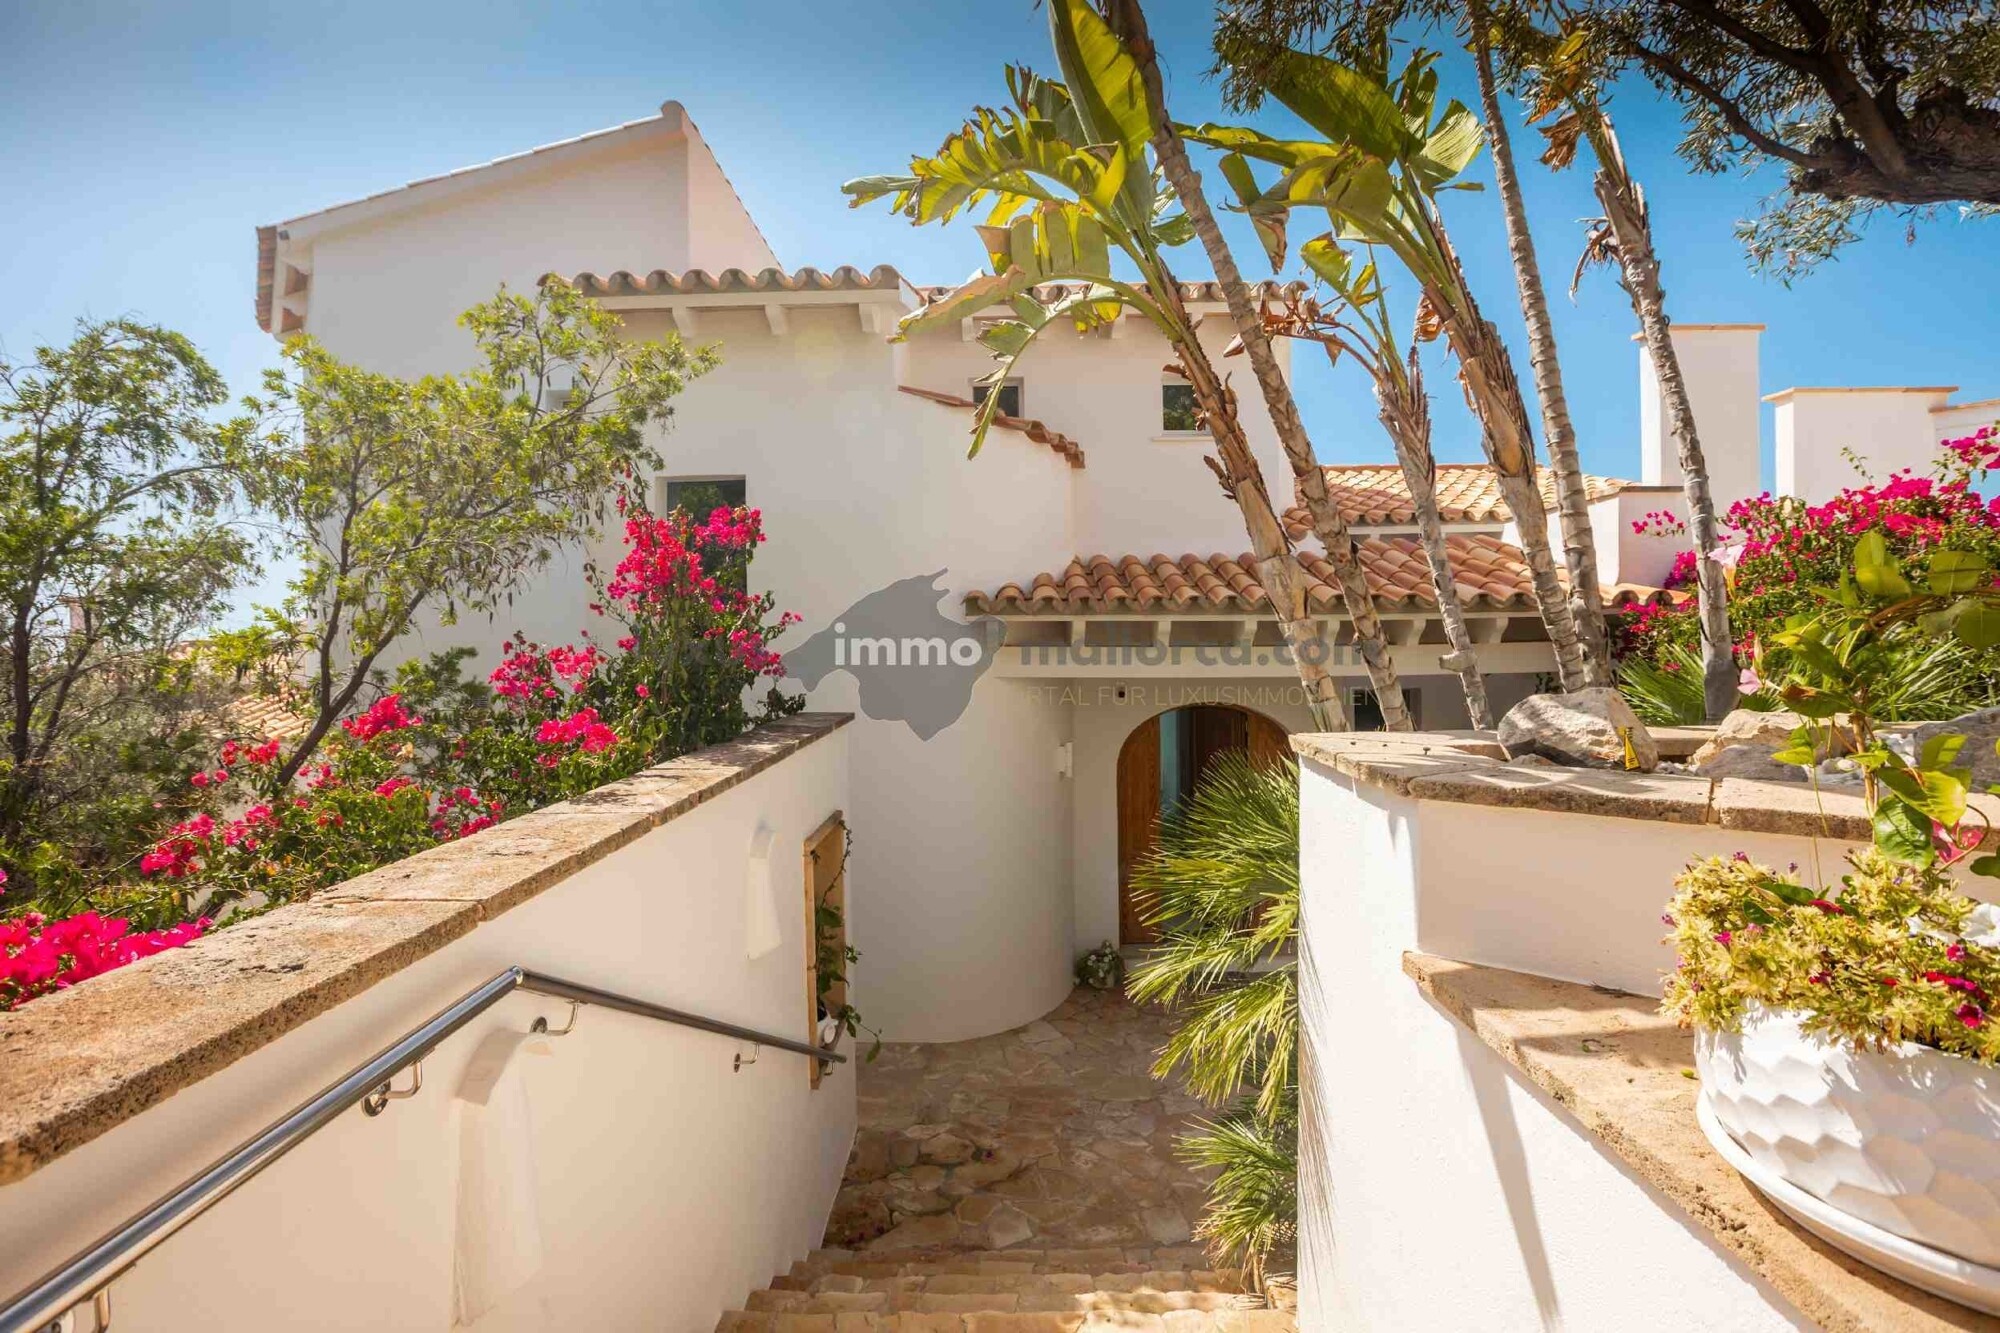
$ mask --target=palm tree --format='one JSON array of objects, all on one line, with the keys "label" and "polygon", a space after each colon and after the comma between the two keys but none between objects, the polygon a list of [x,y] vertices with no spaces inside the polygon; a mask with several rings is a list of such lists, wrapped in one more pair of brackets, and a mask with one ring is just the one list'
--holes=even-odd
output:
[{"label": "palm tree", "polygon": [[1317,341],[1334,364],[1344,353],[1363,367],[1372,381],[1381,421],[1390,438],[1407,485],[1450,652],[1440,657],[1440,664],[1459,676],[1473,727],[1484,730],[1494,724],[1475,650],[1456,588],[1436,495],[1436,465],[1431,446],[1429,404],[1415,347],[1404,350],[1395,335],[1380,274],[1372,257],[1358,267],[1347,252],[1323,237],[1302,248],[1303,261],[1334,291],[1340,308],[1330,314],[1314,300],[1295,302],[1272,322],[1285,335]]},{"label": "palm tree", "polygon": [[1467,16],[1482,113],[1528,340],[1530,365],[1538,396],[1564,545],[1572,610],[1584,649],[1586,677],[1593,686],[1611,684],[1609,649],[1588,496],[1562,378],[1553,325],[1494,74],[1491,24],[1484,0],[1467,0]]},{"label": "palm tree", "polygon": [[1697,562],[1704,710],[1708,721],[1717,721],[1737,705],[1738,677],[1727,603],[1727,579],[1718,556],[1719,526],[1701,444],[1665,308],[1665,298],[1645,194],[1627,168],[1615,130],[1596,90],[1601,64],[1594,61],[1586,31],[1579,29],[1557,41],[1530,28],[1516,42],[1528,48],[1539,80],[1533,119],[1558,116],[1543,132],[1550,144],[1542,160],[1558,170],[1571,164],[1579,141],[1588,143],[1598,164],[1592,186],[1604,213],[1593,225],[1577,275],[1594,262],[1615,262],[1658,379],[1669,430],[1676,442]]},{"label": "palm tree", "polygon": [[1299,807],[1296,763],[1257,766],[1243,752],[1226,752],[1209,765],[1188,802],[1162,819],[1155,849],[1135,870],[1134,886],[1148,898],[1147,917],[1159,930],[1156,950],[1127,980],[1134,1000],[1167,1005],[1182,1016],[1154,1071],[1161,1078],[1183,1070],[1191,1092],[1228,1113],[1181,1141],[1182,1154],[1194,1164],[1219,1168],[1201,1233],[1232,1262],[1244,1262],[1260,1277],[1268,1261],[1289,1246],[1296,1223],[1295,1165],[1296,1161],[1298,1000],[1295,948],[1299,921]]},{"label": "palm tree", "polygon": [[[1000,304],[1014,312],[979,335],[999,363],[987,383],[1001,383],[1044,330],[1057,324],[1088,332],[1131,311],[1149,320],[1172,344],[1218,454],[1209,463],[1243,517],[1255,565],[1299,674],[1317,727],[1344,731],[1347,717],[1308,608],[1306,583],[1237,415],[1234,400],[1200,343],[1164,250],[1192,239],[1193,225],[1146,156],[1153,130],[1139,70],[1098,15],[1081,0],[1051,0],[1052,24],[1069,83],[1047,80],[1016,66],[1007,71],[1011,105],[999,110],[982,108],[932,156],[913,158],[908,175],[859,178],[842,187],[856,205],[883,198],[915,224],[944,223],[974,207],[990,206],[979,230],[992,268],[904,319],[897,337],[954,323]],[[977,454],[1001,398],[990,392],[973,420],[971,453]],[[1114,276],[1111,258],[1114,249],[1134,266],[1140,282]]]},{"label": "palm tree", "polygon": [[[1409,731],[1412,723],[1350,529],[1329,490],[1285,376],[1271,348],[1260,303],[1253,298],[1222,233],[1166,103],[1157,57],[1139,0],[1105,0],[1108,25],[1125,56],[1138,64],[1155,157],[1206,251],[1299,490],[1338,583],[1387,731]],[[1090,29],[1080,16],[1097,17],[1083,0],[1051,0],[1051,22],[1066,77],[1075,82],[1084,63],[1081,35]],[[1273,266],[1282,265],[1282,227],[1265,230]]]},{"label": "palm tree", "polygon": [[1420,284],[1418,337],[1444,337],[1458,359],[1461,384],[1482,428],[1482,442],[1505,500],[1517,519],[1521,545],[1564,689],[1581,689],[1588,683],[1581,641],[1549,544],[1539,486],[1532,429],[1506,344],[1478,307],[1435,203],[1476,154],[1482,138],[1478,119],[1455,100],[1438,112],[1432,53],[1415,52],[1401,75],[1390,82],[1383,67],[1362,71],[1316,55],[1293,51],[1272,60],[1264,72],[1267,90],[1328,140],[1279,140],[1247,128],[1206,125],[1186,135],[1238,159],[1255,159],[1282,167],[1281,179],[1247,201],[1253,218],[1303,207],[1326,209],[1334,225],[1334,237],[1368,243],[1393,254]]}]

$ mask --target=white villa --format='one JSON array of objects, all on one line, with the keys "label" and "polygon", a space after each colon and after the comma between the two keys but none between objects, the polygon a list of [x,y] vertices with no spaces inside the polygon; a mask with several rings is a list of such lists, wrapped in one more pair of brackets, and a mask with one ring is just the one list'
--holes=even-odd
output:
[{"label": "white villa", "polygon": [[[1003,619],[1007,641],[958,722],[925,741],[901,721],[860,719],[854,729],[856,873],[870,888],[855,919],[867,1013],[896,1039],[951,1040],[1003,1030],[1044,1014],[1068,992],[1073,955],[1106,939],[1133,942],[1139,926],[1121,911],[1123,870],[1144,843],[1162,791],[1190,782],[1207,750],[1306,726],[1300,695],[1246,556],[1238,517],[1200,461],[1207,434],[1173,427],[1164,340],[1134,316],[1099,334],[1044,341],[1009,394],[1008,413],[979,459],[963,457],[975,381],[992,367],[969,319],[960,331],[889,342],[898,319],[934,294],[887,265],[788,270],[781,265],[684,108],[669,101],[658,115],[258,228],[257,316],[274,337],[309,332],[337,355],[377,371],[411,376],[463,366],[471,347],[455,316],[505,283],[519,290],[557,273],[623,316],[635,337],[667,332],[720,345],[722,367],[678,399],[657,494],[689,480],[736,482],[771,534],[754,574],[814,634],[867,593],[933,571],[947,611]],[[1498,712],[1527,695],[1552,665],[1503,503],[1484,466],[1443,466],[1440,483],[1460,585]],[[1457,681],[1436,665],[1444,644],[1400,475],[1393,464],[1329,468],[1356,532],[1422,730],[1465,727]],[[1778,395],[1778,482],[1787,490],[1822,499],[1852,474],[1840,450],[1863,413],[1878,439],[1908,439],[1908,463],[1920,464],[1938,437],[1991,408],[1948,406],[1949,389],[1790,389]],[[1678,330],[1721,504],[1759,491],[1757,325],[1681,325]],[[1601,570],[1616,602],[1652,597],[1674,553],[1671,543],[1632,532],[1639,515],[1677,507],[1680,478],[1643,352],[1638,480],[1591,479]],[[559,563],[503,624],[457,626],[409,651],[496,639],[516,628],[557,643],[581,629],[579,562]],[[1290,476],[1260,400],[1246,394],[1241,410],[1268,480]],[[1218,353],[1231,336],[1218,292],[1197,283],[1187,293]],[[813,709],[855,709],[855,680],[836,670],[810,693]],[[1331,638],[1345,634],[1336,593],[1320,583]],[[1348,657],[1356,708],[1369,711],[1359,659]],[[1309,541],[1301,551],[1310,572],[1326,572]]]},{"label": "white villa", "polygon": [[[0,1014],[0,1333],[539,1332],[557,1327],[679,1333],[1460,1333],[1461,1330],[1717,1330],[2000,1328],[2000,1267],[1851,1228],[1878,1213],[1754,1174],[1756,1163],[1719,1128],[1695,1039],[1657,1011],[1662,975],[1676,965],[1660,923],[1675,877],[1694,857],[1833,867],[1875,836],[1860,792],[1698,771],[1633,772],[1518,762],[1491,734],[1466,730],[1407,496],[1391,466],[1333,466],[1421,732],[1397,736],[1309,731],[1233,506],[1191,425],[1158,333],[1130,317],[1089,336],[1050,337],[1006,395],[982,454],[965,458],[984,316],[902,343],[898,319],[936,296],[889,266],[785,269],[683,108],[258,228],[257,319],[275,338],[301,333],[386,374],[450,373],[474,353],[458,314],[547,274],[616,311],[635,337],[680,335],[721,348],[657,438],[656,500],[738,497],[764,512],[752,581],[805,622],[779,644],[811,710],[439,845]],[[1211,754],[1299,756],[1297,1313],[1196,1229],[1214,1183],[1179,1137],[1213,1109],[1154,1064],[1180,1015],[1071,981],[1075,955],[1108,941],[1142,943],[1126,877],[1164,803],[1179,799]],[[1791,388],[1762,395],[1756,324],[1675,328],[1719,501],[1762,491],[1760,395],[1775,406],[1776,486],[1810,501],[1856,481],[1855,447],[1878,479],[2000,415],[1943,387]],[[1882,1132],[1835,1139],[1810,1067],[1763,1056],[1772,1133],[1824,1163],[1843,1195],[1963,1220],[1999,1246],[1993,1096],[1965,1080],[1947,1092],[1880,1076]],[[1439,468],[1459,590],[1499,709],[1537,690],[1552,664],[1517,546],[1519,524],[1486,468]],[[1658,390],[1643,352],[1636,478],[1588,482],[1607,600],[1667,597],[1671,543],[1635,530],[1679,510]],[[487,653],[517,627],[544,644],[587,624],[584,559],[559,560],[501,619],[415,633],[408,655],[466,644]],[[895,1045],[827,1033],[826,970],[854,945],[853,1002]],[[904,637],[945,636],[945,666],[847,657],[903,627],[865,621],[892,600],[912,622]],[[1246,395],[1245,427],[1275,490],[1289,474],[1259,400]],[[1298,550],[1337,648],[1349,631],[1302,525]],[[1218,354],[1230,336],[1205,283],[1186,292]],[[1359,662],[1335,653],[1364,727],[1370,709]]]}]

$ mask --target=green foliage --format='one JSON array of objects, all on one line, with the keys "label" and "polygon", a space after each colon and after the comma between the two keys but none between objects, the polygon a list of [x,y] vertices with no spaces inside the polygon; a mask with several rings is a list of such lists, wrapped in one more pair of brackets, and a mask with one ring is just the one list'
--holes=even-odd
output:
[{"label": "green foliage", "polygon": [[1215,1172],[1209,1188],[1209,1203],[1196,1233],[1230,1261],[1247,1261],[1260,1280],[1270,1258],[1289,1254],[1296,1245],[1298,1194],[1297,1114],[1295,1106],[1288,1104],[1272,1115],[1260,1114],[1247,1104],[1216,1120],[1203,1122],[1201,1131],[1181,1138],[1181,1157],[1191,1165]]},{"label": "green foliage", "polygon": [[494,612],[558,552],[595,529],[620,486],[657,462],[645,429],[670,415],[672,398],[716,362],[711,351],[686,349],[674,334],[659,342],[624,340],[616,317],[564,284],[550,281],[530,296],[505,291],[463,316],[485,363],[473,372],[403,381],[343,363],[306,337],[287,343],[284,367],[267,375],[264,397],[247,402],[253,414],[229,430],[229,454],[258,506],[268,512],[303,562],[286,603],[269,617],[275,643],[307,664],[312,725],[278,768],[280,782],[297,772],[333,723],[356,701],[379,654],[425,612],[450,625],[461,613]]},{"label": "green foliage", "polygon": [[1296,1220],[1295,1194],[1276,1180],[1296,1150],[1298,1007],[1296,949],[1299,905],[1298,769],[1291,761],[1261,768],[1234,750],[1220,755],[1205,769],[1190,800],[1161,819],[1155,850],[1134,870],[1133,884],[1158,935],[1156,950],[1129,976],[1128,991],[1136,1001],[1166,1004],[1179,1021],[1154,1070],[1160,1078],[1181,1071],[1194,1094],[1216,1106],[1234,1105],[1230,1115],[1181,1141],[1188,1161],[1222,1167],[1201,1232],[1232,1257],[1259,1267],[1291,1237]]},{"label": "green foliage", "polygon": [[[1965,737],[1939,736],[1911,761],[1876,734],[1881,699],[1897,688],[1896,673],[1915,633],[1983,653],[1963,632],[1965,607],[2000,606],[2000,590],[1991,585],[1991,568],[1982,555],[1944,550],[1931,552],[1928,569],[1910,578],[1878,532],[1869,532],[1857,544],[1854,568],[1820,612],[1793,616],[1769,641],[1787,654],[1785,673],[1775,681],[1779,698],[1809,721],[1794,734],[1792,747],[1773,756],[1782,762],[1811,763],[1815,755],[1835,748],[1849,751],[1849,761],[1861,769],[1878,849],[1895,860],[1923,867],[1955,861],[1984,846],[1989,853],[1971,862],[1972,873],[2000,877],[2000,856],[1991,850],[1992,831],[1984,815],[1967,808],[1971,769],[1955,765]],[[1968,823],[1967,814],[1978,814],[1978,827]]]},{"label": "green foliage", "polygon": [[[1045,329],[1059,325],[1085,332],[1113,321],[1129,308],[1145,316],[1180,346],[1194,337],[1168,304],[1153,297],[1172,281],[1161,252],[1193,239],[1192,227],[1149,156],[1150,112],[1137,65],[1087,0],[1049,0],[1051,33],[1064,81],[1046,79],[1021,66],[1007,69],[1010,106],[978,109],[931,157],[913,157],[907,174],[857,178],[842,185],[854,207],[883,199],[915,225],[949,222],[963,212],[985,209],[979,230],[991,269],[903,319],[898,336],[950,324],[994,305],[1010,305],[1016,317],[990,325],[979,337],[998,363],[983,384],[1003,383]],[[1000,399],[990,392],[973,421],[970,453],[980,451]],[[1145,286],[1127,281],[1113,271],[1114,251],[1137,268]]]},{"label": "green foliage", "polygon": [[143,830],[217,722],[220,684],[187,649],[188,640],[216,617],[253,565],[250,545],[227,514],[236,489],[208,416],[226,397],[221,379],[184,336],[132,320],[82,321],[66,347],[40,347],[29,364],[0,363],[0,768],[0,867],[10,872],[10,904],[39,899],[53,916],[144,847]]},{"label": "green foliage", "polygon": [[2000,1062],[2000,1026],[1989,1015],[1991,993],[2000,987],[2000,910],[1965,897],[1940,868],[1899,863],[1877,848],[1857,853],[1837,888],[1817,889],[1739,858],[1698,861],[1679,876],[1669,914],[1680,964],[1667,980],[1662,1012],[1709,1030],[1736,1031],[1750,1003],[1801,1012],[1807,1031],[1872,1047],[1905,1040],[1988,1063]]},{"label": "green foliage", "polygon": [[[1697,726],[1707,722],[1701,654],[1696,646],[1682,640],[1660,644],[1651,656],[1630,654],[1616,664],[1620,691],[1644,723],[1662,726]],[[1760,689],[1741,696],[1736,707],[1754,711],[1769,711],[1780,706],[1772,692]]]}]

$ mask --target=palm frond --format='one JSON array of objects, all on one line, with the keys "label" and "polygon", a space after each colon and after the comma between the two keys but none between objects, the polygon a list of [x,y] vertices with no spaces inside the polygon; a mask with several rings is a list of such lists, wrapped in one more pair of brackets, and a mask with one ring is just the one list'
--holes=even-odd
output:
[{"label": "palm frond", "polygon": [[1218,1172],[1210,1185],[1209,1205],[1196,1232],[1225,1262],[1247,1266],[1260,1286],[1271,1258],[1289,1253],[1296,1243],[1297,1195],[1297,1120],[1291,1109],[1268,1117],[1246,1109],[1212,1122],[1201,1122],[1197,1131],[1182,1137],[1177,1144],[1183,1160],[1193,1166]]}]

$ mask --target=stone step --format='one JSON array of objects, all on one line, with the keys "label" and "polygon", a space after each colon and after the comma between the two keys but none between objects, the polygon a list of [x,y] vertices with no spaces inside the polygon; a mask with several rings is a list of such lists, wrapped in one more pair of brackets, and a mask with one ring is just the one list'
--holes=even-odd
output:
[{"label": "stone step", "polygon": [[1075,1312],[941,1311],[882,1313],[814,1313],[732,1312],[722,1315],[716,1333],[937,1333],[1274,1333],[1296,1333],[1292,1314],[1276,1310],[1180,1311],[1159,1314],[1127,1311]]}]

